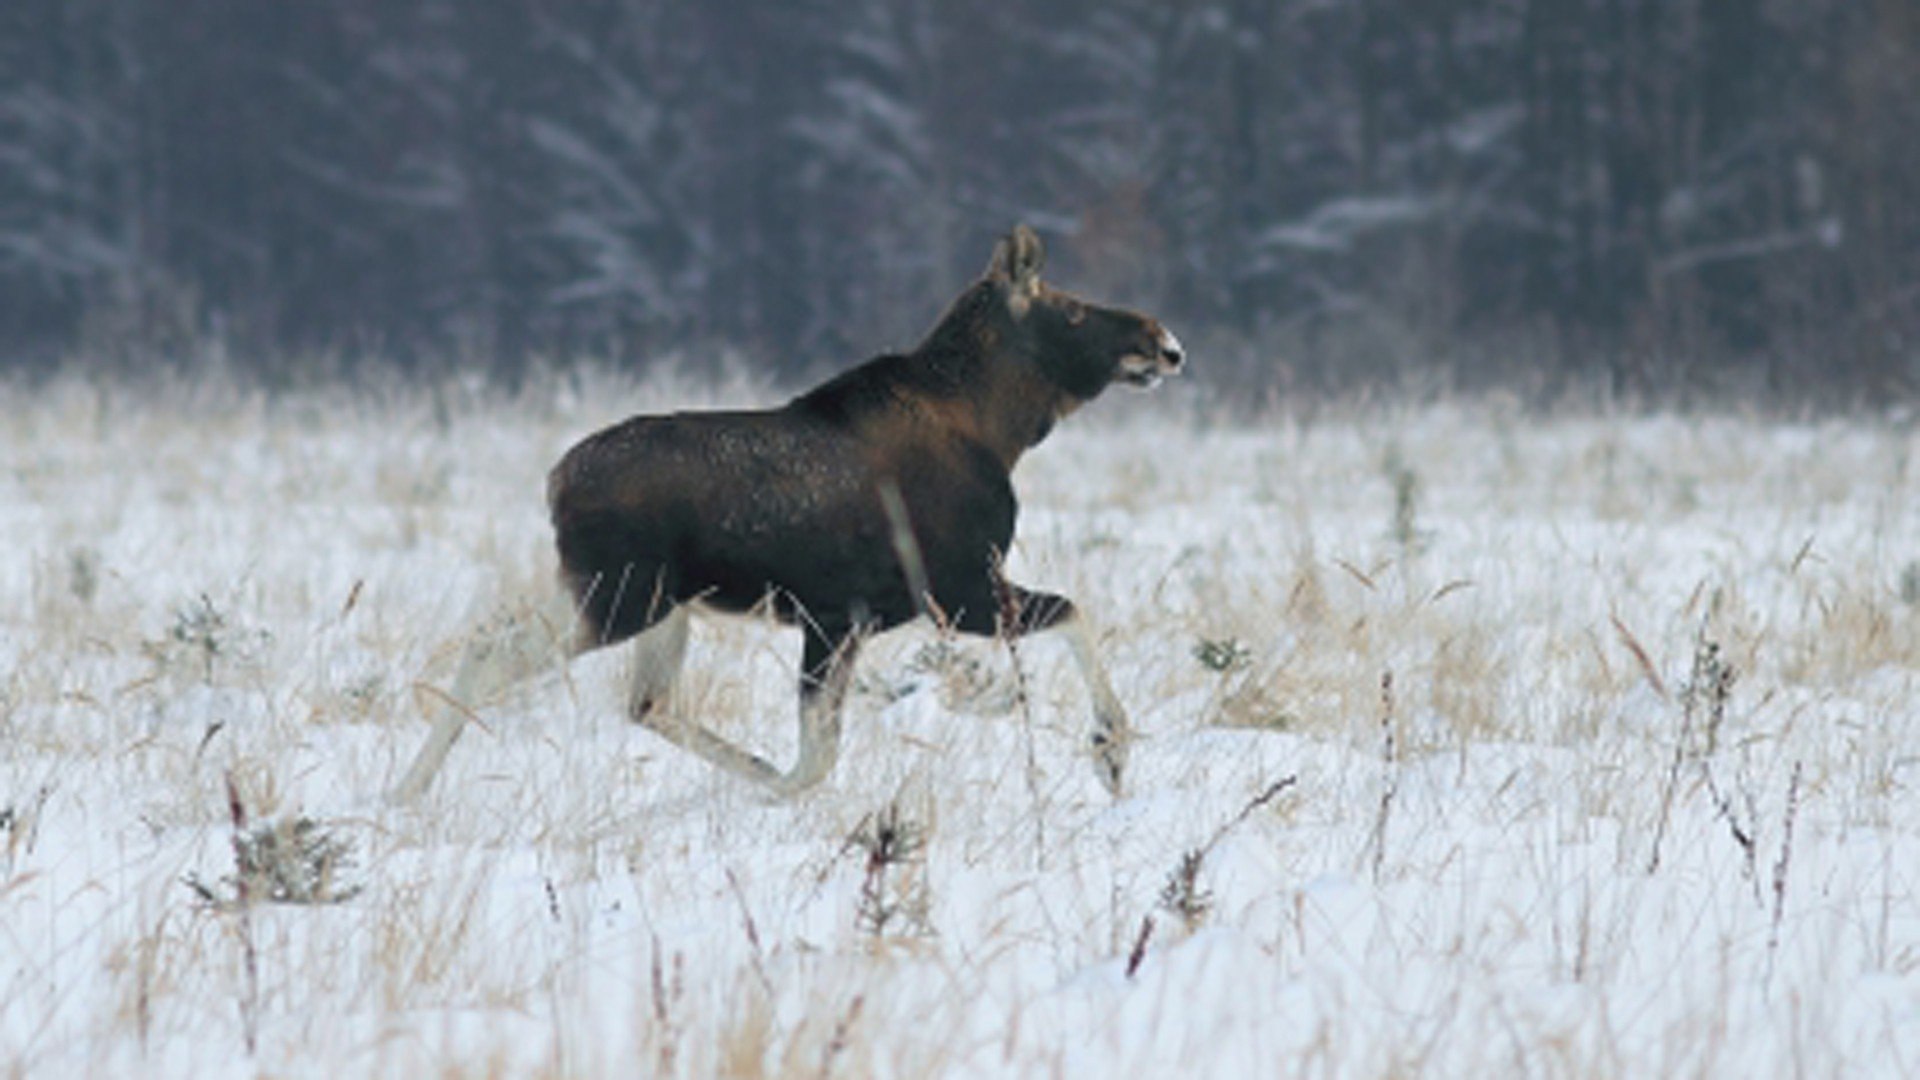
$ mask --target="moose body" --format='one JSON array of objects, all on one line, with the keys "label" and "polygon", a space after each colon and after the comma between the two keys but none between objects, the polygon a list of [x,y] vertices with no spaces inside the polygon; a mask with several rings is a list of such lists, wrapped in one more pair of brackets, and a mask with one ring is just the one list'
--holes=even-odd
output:
[{"label": "moose body", "polygon": [[[1182,367],[1178,341],[1150,317],[1084,302],[1040,283],[1040,240],[1022,225],[998,245],[984,277],[964,292],[915,351],[869,360],[776,409],[636,416],[585,438],[567,453],[549,475],[548,498],[562,575],[577,617],[557,649],[562,657],[640,636],[629,708],[634,719],[724,768],[789,793],[824,778],[837,756],[840,709],[859,639],[929,612],[962,632],[1019,634],[1065,625],[1094,701],[1096,770],[1110,789],[1118,790],[1130,732],[1072,604],[1063,597],[1021,589],[999,578],[999,560],[1013,538],[1018,507],[1010,476],[1016,461],[1064,416],[1115,382],[1149,386]],[[686,610],[695,603],[729,612],[762,606],[803,629],[799,762],[787,772],[662,707],[686,647]],[[541,650],[509,635],[471,649],[452,696],[462,703],[519,677]],[[423,789],[460,728],[456,714],[441,722],[397,794],[407,798]]]},{"label": "moose body", "polygon": [[845,631],[859,625],[882,629],[912,619],[920,610],[892,544],[893,531],[880,493],[893,484],[915,529],[937,604],[945,611],[992,616],[969,591],[980,583],[992,551],[1005,549],[1013,533],[1015,507],[1011,487],[999,465],[973,445],[913,446],[889,459],[842,418],[826,415],[803,400],[778,411],[637,417],[581,443],[554,472],[552,511],[563,573],[580,606],[584,633],[610,644],[645,629],[671,606],[694,600],[725,611],[746,611],[769,600],[780,617]]}]

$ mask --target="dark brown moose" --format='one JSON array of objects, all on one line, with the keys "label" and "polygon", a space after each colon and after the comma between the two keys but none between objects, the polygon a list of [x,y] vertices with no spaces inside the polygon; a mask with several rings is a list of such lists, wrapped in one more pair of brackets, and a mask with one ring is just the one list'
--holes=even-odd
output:
[{"label": "dark brown moose", "polygon": [[[1057,421],[1116,382],[1149,387],[1182,367],[1178,339],[1148,316],[1089,303],[1041,283],[1043,248],[1035,232],[1021,225],[997,245],[984,276],[963,292],[916,350],[869,360],[774,410],[639,415],[590,436],[572,448],[549,474],[548,497],[563,579],[571,594],[570,630],[557,636],[528,619],[508,620],[469,646],[446,708],[394,798],[407,801],[426,788],[470,709],[549,663],[638,635],[629,710],[636,721],[715,765],[784,794],[802,791],[829,775],[838,755],[841,708],[861,638],[930,612],[959,631],[979,635],[1066,629],[1093,703],[1092,757],[1101,782],[1118,794],[1131,732],[1072,602],[1003,582],[998,563],[1013,537],[1017,507],[1009,472]],[[742,613],[769,601],[776,616],[803,629],[798,761],[786,772],[663,705],[685,651],[690,605]]]}]

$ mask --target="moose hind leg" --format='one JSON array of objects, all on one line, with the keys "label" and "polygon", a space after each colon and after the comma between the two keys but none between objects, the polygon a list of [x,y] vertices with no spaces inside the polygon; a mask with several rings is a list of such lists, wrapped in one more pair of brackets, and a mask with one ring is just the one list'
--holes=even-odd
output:
[{"label": "moose hind leg", "polygon": [[636,638],[632,654],[628,712],[635,721],[645,722],[646,717],[665,708],[675,680],[684,662],[689,636],[689,618],[686,606],[681,605]]},{"label": "moose hind leg", "polygon": [[[745,749],[697,722],[675,717],[660,709],[632,713],[635,720],[679,747],[693,753],[726,772],[764,786],[779,796],[791,796],[814,786],[830,773],[838,757],[842,712],[857,649],[857,637],[848,632],[830,644],[809,629],[800,693],[797,762],[784,772],[763,757]],[[629,702],[637,706],[642,700],[638,685]]]},{"label": "moose hind leg", "polygon": [[463,652],[450,692],[429,691],[428,713],[433,716],[433,727],[404,777],[389,794],[389,800],[402,805],[416,799],[428,788],[474,710],[490,703],[514,685],[565,662],[575,651],[575,615],[570,599],[558,592],[541,610],[510,609],[495,615],[475,633]]}]

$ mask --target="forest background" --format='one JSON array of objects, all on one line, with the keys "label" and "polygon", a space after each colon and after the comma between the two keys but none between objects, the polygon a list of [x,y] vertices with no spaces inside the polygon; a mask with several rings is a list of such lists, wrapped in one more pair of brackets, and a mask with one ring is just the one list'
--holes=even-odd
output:
[{"label": "forest background", "polygon": [[514,0],[9,0],[0,16],[0,370],[169,365],[218,354],[273,381],[381,365],[412,371],[479,367],[511,383],[537,363],[589,356],[642,367],[668,356],[728,356],[778,379],[799,379],[914,340],[1015,220],[1041,228],[1063,285],[1162,314],[1227,387],[1278,394],[1405,381],[1673,397],[1755,394],[1789,402],[1875,400],[1910,390],[1920,375],[1920,9],[1907,0],[1042,0],[1014,5],[973,0],[592,0],[558,5]]}]

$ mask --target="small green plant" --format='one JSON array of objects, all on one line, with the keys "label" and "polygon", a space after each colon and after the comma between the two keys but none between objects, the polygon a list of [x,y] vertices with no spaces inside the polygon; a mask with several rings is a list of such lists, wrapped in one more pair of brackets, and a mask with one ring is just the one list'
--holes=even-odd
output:
[{"label": "small green plant", "polygon": [[925,851],[928,832],[926,826],[905,816],[896,802],[890,802],[884,809],[863,819],[848,839],[849,846],[864,851],[866,858],[856,917],[859,928],[879,939],[904,922],[908,928],[926,932],[929,901],[924,889],[898,880],[889,886],[889,871],[895,867],[904,867],[918,862]]},{"label": "small green plant", "polygon": [[[1681,694],[1681,724],[1663,787],[1647,873],[1657,872],[1660,861],[1660,849],[1669,821],[1683,765],[1690,759],[1704,763],[1714,755],[1736,674],[1733,668],[1722,659],[1720,644],[1708,636],[1707,628],[1703,626],[1697,636],[1690,677]],[[1729,816],[1737,841],[1741,832],[1737,823]]]},{"label": "small green plant", "polygon": [[[1213,895],[1199,883],[1206,860],[1214,849],[1258,810],[1268,805],[1297,783],[1297,775],[1289,775],[1268,785],[1245,804],[1235,816],[1220,826],[1202,845],[1186,850],[1163,883],[1158,898],[1158,906],[1181,919],[1190,932],[1213,910]],[[1128,965],[1129,976],[1137,969],[1152,931],[1150,916],[1144,921]]]},{"label": "small green plant", "polygon": [[1198,926],[1212,909],[1213,895],[1199,884],[1199,877],[1208,851],[1199,847],[1184,852],[1175,868],[1163,883],[1158,900],[1159,907],[1180,918],[1189,930]]},{"label": "small green plant", "polygon": [[83,604],[91,604],[98,590],[100,571],[100,556],[94,549],[84,546],[73,549],[69,554],[69,588],[72,595]]},{"label": "small green plant", "polygon": [[175,608],[172,621],[162,638],[145,643],[145,651],[161,669],[192,668],[203,682],[211,685],[219,665],[256,659],[271,636],[265,631],[236,625],[205,592]]},{"label": "small green plant", "polygon": [[176,610],[173,623],[168,631],[167,638],[170,643],[187,654],[196,657],[202,665],[204,677],[211,682],[213,665],[226,646],[227,621],[223,613],[216,608],[207,594],[202,593],[195,602],[190,602]]},{"label": "small green plant", "polygon": [[929,679],[938,693],[943,707],[993,715],[1005,713],[1014,707],[1012,686],[1004,680],[998,679],[980,657],[943,636],[917,650],[907,666],[914,677],[899,684],[900,688],[886,695],[890,701],[915,691]]},{"label": "small green plant", "polygon": [[1683,696],[1683,708],[1697,716],[1703,709],[1705,718],[1703,756],[1711,756],[1717,751],[1720,729],[1724,720],[1736,674],[1735,669],[1723,659],[1720,644],[1702,636],[1697,644],[1691,675]]},{"label": "small green plant", "polygon": [[37,840],[40,820],[44,807],[52,792],[51,785],[42,785],[30,799],[0,806],[0,854],[4,854],[4,865],[10,873],[18,854],[31,852]]},{"label": "small green plant", "polygon": [[1405,460],[1397,446],[1389,450],[1383,463],[1383,471],[1393,487],[1394,501],[1390,531],[1391,538],[1405,553],[1416,554],[1425,549],[1431,534],[1417,526],[1417,505],[1420,482],[1418,474]]},{"label": "small green plant", "polygon": [[235,871],[211,886],[192,874],[184,882],[205,904],[224,911],[255,902],[314,905],[344,903],[360,893],[360,886],[342,884],[341,874],[354,866],[350,843],[328,833],[320,823],[306,817],[291,817],[236,831],[234,838]]},{"label": "small green plant", "polygon": [[1218,639],[1203,638],[1194,647],[1193,656],[1204,668],[1216,673],[1225,674],[1244,669],[1251,660],[1251,650],[1234,637]]}]

